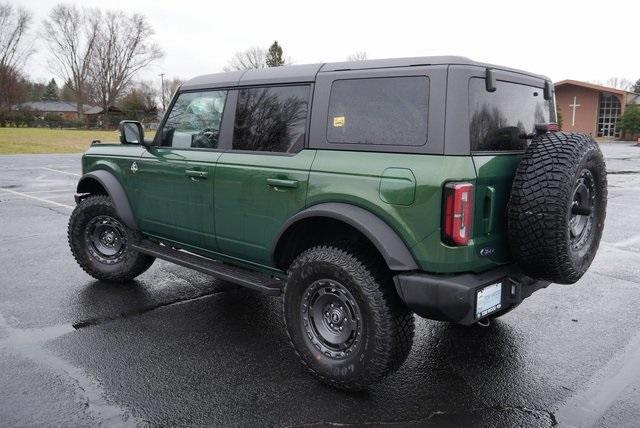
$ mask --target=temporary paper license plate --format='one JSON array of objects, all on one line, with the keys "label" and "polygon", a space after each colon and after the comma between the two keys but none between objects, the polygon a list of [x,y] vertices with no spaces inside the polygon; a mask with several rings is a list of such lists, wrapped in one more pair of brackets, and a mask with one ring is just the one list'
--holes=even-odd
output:
[{"label": "temporary paper license plate", "polygon": [[483,288],[477,293],[476,312],[476,318],[480,318],[501,308],[502,283],[496,283]]}]

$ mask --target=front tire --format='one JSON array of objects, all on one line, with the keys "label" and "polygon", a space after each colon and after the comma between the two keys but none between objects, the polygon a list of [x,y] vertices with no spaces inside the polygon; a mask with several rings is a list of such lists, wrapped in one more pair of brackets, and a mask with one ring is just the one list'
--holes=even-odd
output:
[{"label": "front tire", "polygon": [[73,256],[84,271],[96,279],[111,282],[126,282],[140,275],[152,265],[155,259],[132,249],[132,244],[138,242],[142,238],[138,232],[127,227],[119,218],[110,198],[104,195],[95,195],[83,199],[75,208],[70,218],[68,228],[68,240]]},{"label": "front tire", "polygon": [[399,368],[405,360],[411,348],[415,328],[413,315],[402,303],[395,292],[390,274],[386,269],[378,268],[384,263],[353,248],[341,248],[334,246],[317,246],[304,251],[291,265],[284,295],[284,317],[290,342],[305,368],[322,382],[337,388],[347,390],[360,390],[381,380]]}]

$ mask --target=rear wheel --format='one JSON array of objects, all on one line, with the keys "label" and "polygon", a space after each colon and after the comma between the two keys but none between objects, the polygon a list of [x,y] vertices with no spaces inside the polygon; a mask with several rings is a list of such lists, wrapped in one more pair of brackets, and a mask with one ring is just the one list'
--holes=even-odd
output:
[{"label": "rear wheel", "polygon": [[316,246],[302,253],[291,265],[284,295],[284,317],[291,344],[307,370],[321,381],[337,388],[349,390],[360,390],[373,383],[378,382],[401,366],[411,349],[414,331],[414,315],[404,306],[395,293],[390,275],[385,270],[379,269],[373,259],[352,248],[343,249],[333,246]]},{"label": "rear wheel", "polygon": [[138,232],[127,227],[119,218],[109,197],[101,194],[84,198],[75,208],[69,221],[68,232],[68,240],[73,255],[80,266],[90,275],[97,279],[115,282],[122,282],[130,280],[147,270],[154,263],[154,258],[140,253],[132,249],[132,244],[138,242],[141,238]]}]

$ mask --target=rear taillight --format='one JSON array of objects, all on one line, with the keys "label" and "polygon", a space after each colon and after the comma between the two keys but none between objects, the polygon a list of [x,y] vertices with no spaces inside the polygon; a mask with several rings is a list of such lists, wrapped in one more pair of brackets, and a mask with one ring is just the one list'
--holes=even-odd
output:
[{"label": "rear taillight", "polygon": [[470,239],[472,215],[473,209],[473,184],[464,182],[453,182],[445,184],[444,189],[443,223],[442,227],[443,233],[443,241],[449,245],[462,246],[467,245]]}]

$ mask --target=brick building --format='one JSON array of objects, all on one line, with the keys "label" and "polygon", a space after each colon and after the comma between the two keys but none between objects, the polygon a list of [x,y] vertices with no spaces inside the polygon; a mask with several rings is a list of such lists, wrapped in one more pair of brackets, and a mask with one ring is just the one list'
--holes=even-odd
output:
[{"label": "brick building", "polygon": [[562,129],[571,132],[578,132],[590,134],[596,137],[603,137],[616,138],[620,136],[620,131],[616,126],[617,121],[624,111],[625,107],[630,104],[640,104],[640,94],[579,81],[571,80],[564,80],[555,84],[556,105],[561,112],[563,118]]}]

